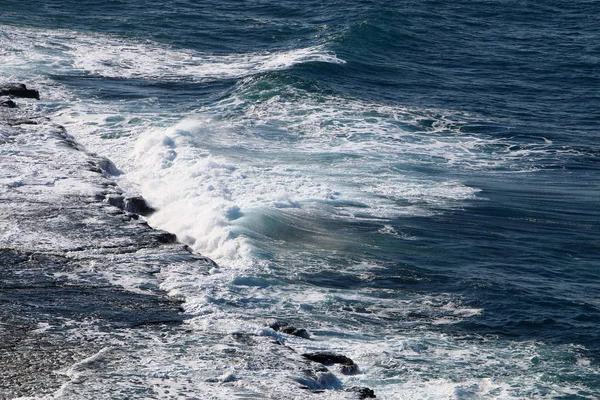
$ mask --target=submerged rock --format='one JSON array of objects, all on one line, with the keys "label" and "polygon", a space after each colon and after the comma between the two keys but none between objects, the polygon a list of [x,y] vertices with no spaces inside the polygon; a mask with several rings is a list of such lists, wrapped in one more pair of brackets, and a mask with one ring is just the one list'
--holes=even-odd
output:
[{"label": "submerged rock", "polygon": [[342,374],[347,375],[355,375],[361,373],[357,364],[353,363],[354,364],[346,365],[341,365],[339,366],[339,370]]},{"label": "submerged rock", "polygon": [[116,166],[112,161],[104,157],[99,157],[96,159],[96,163],[101,170],[107,175],[116,176],[120,175],[122,173]]},{"label": "submerged rock", "polygon": [[310,390],[314,392],[319,392],[325,390],[341,390],[343,387],[343,383],[331,372],[325,369],[324,371],[311,371],[309,370],[305,371],[304,375],[296,379],[301,386],[301,388]]},{"label": "submerged rock", "polygon": [[231,372],[228,372],[219,377],[219,381],[225,383],[233,382],[237,380],[238,380],[238,378],[235,374]]}]

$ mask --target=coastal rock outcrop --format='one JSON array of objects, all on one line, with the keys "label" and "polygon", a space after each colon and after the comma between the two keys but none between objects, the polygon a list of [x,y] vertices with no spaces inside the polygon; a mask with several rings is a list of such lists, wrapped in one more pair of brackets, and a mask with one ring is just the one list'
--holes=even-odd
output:
[{"label": "coastal rock outcrop", "polygon": [[270,322],[268,326],[275,331],[300,337],[307,339],[309,339],[310,335],[306,329],[302,328],[297,328],[292,326],[285,322],[275,320]]},{"label": "coastal rock outcrop", "polygon": [[[160,334],[163,329],[175,330],[188,316],[183,313],[180,299],[170,297],[160,288],[159,271],[175,266],[208,274],[214,264],[177,243],[173,234],[153,229],[134,218],[124,218],[127,213],[106,203],[117,202],[122,192],[107,171],[113,166],[108,160],[86,151],[63,128],[42,116],[4,106],[14,103],[11,99],[0,99],[4,104],[0,108],[0,197],[0,297],[0,387],[0,398],[47,396],[62,387],[72,398],[86,398],[76,394],[78,386],[66,387],[71,378],[60,371],[85,364],[90,371],[96,368],[86,379],[102,376],[105,358],[117,363],[121,354],[130,350],[123,341],[116,352],[109,349],[120,340],[113,332],[136,334],[142,331],[151,336]],[[39,98],[37,91],[31,91],[23,85],[0,86],[1,95]]]},{"label": "coastal rock outcrop", "polygon": [[0,87],[0,96],[10,96],[24,98],[29,98],[40,99],[38,90],[28,89],[25,84],[6,84],[1,86]]},{"label": "coastal rock outcrop", "polygon": [[354,375],[359,373],[359,369],[357,364],[355,364],[353,360],[343,355],[338,354],[331,352],[315,352],[313,353],[306,353],[302,354],[303,357],[309,360],[328,366],[339,364],[339,368],[340,372],[346,375]]}]

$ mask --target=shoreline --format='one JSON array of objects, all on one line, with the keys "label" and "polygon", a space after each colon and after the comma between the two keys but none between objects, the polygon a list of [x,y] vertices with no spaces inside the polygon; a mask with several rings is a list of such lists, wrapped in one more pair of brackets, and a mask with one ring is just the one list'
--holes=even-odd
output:
[{"label": "shoreline", "polygon": [[[86,358],[103,347],[97,345],[75,350],[66,335],[60,333],[62,324],[66,321],[80,328],[93,318],[100,329],[179,324],[187,317],[181,307],[181,301],[170,297],[160,289],[157,273],[174,255],[182,262],[197,264],[198,269],[215,267],[211,260],[193,253],[184,245],[177,243],[174,235],[149,227],[140,215],[145,212],[141,198],[123,199],[121,190],[112,178],[117,168],[107,159],[86,151],[60,125],[56,125],[46,118],[21,111],[12,99],[7,99],[17,107],[0,107],[0,151],[5,169],[0,182],[5,189],[0,202],[2,209],[0,225],[5,233],[0,242],[1,269],[4,275],[1,300],[5,305],[0,312],[0,340],[5,350],[0,358],[0,370],[6,371],[0,387],[0,397],[49,394],[69,381],[66,376],[57,372],[69,366],[73,359]],[[157,262],[143,267],[148,253],[153,253]]]},{"label": "shoreline", "polygon": [[[0,227],[5,233],[0,242],[0,270],[5,277],[0,287],[0,333],[1,353],[0,370],[4,371],[0,386],[0,398],[31,396],[49,398],[77,396],[81,383],[100,379],[104,364],[130,370],[128,358],[135,353],[121,337],[153,337],[167,334],[183,341],[187,340],[184,322],[193,317],[182,309],[183,297],[173,296],[161,289],[161,270],[172,268],[207,275],[219,267],[210,259],[195,253],[170,233],[152,228],[143,219],[154,210],[140,197],[128,197],[113,179],[120,172],[109,159],[87,151],[72,138],[62,126],[54,124],[50,119],[22,111],[12,97],[17,97],[13,91],[8,99],[12,104],[0,108],[0,156],[6,169],[0,176],[0,183],[6,190],[0,201]],[[339,354],[323,352],[300,354],[284,343],[288,335],[309,341],[309,332],[272,320],[262,332],[232,332],[226,339],[241,350],[257,346],[265,349],[269,362],[281,373],[292,378],[281,387],[268,389],[282,393],[301,390],[295,396],[307,396],[327,390],[337,392],[341,398],[375,398],[374,391],[363,387],[346,387],[327,367],[335,366],[341,375],[356,375],[360,370],[352,360]],[[234,385],[242,378],[230,373],[205,380],[201,387],[213,385]],[[262,378],[248,379],[250,386],[268,387]]]}]

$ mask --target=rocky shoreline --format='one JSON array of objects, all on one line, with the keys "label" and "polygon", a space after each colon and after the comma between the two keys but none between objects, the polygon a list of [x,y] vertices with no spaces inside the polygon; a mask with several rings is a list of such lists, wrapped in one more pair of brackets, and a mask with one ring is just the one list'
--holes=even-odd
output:
[{"label": "rocky shoreline", "polygon": [[[127,197],[114,180],[119,171],[110,160],[86,151],[62,127],[22,109],[14,98],[39,99],[39,93],[22,85],[5,85],[0,88],[0,208],[0,272],[3,278],[0,286],[0,399],[31,396],[42,397],[87,398],[92,382],[115,378],[111,371],[133,378],[129,381],[114,383],[121,395],[149,398],[169,398],[156,386],[148,393],[148,376],[134,373],[142,368],[137,351],[152,354],[149,343],[157,342],[180,349],[184,348],[186,329],[183,323],[188,317],[182,310],[180,300],[168,296],[160,288],[160,273],[164,268],[184,267],[198,274],[206,274],[218,267],[212,260],[192,252],[172,234],[149,227],[143,217],[154,211],[141,197]],[[243,357],[243,347],[258,346],[269,350],[273,366],[265,365],[264,370],[277,369],[292,377],[290,386],[274,390],[284,394],[291,389],[309,394],[333,388],[344,398],[375,398],[372,390],[360,387],[346,388],[326,367],[339,363],[343,374],[359,373],[358,366],[347,357],[328,353],[300,354],[277,339],[278,335],[294,335],[309,341],[306,330],[287,327],[285,323],[272,323],[269,329],[272,334],[238,333],[217,340],[225,341]],[[204,384],[235,385],[239,378],[230,375],[206,379]],[[248,377],[252,387],[260,386],[259,378]],[[114,393],[97,393],[99,398],[113,397]],[[169,379],[179,382],[182,378],[173,376]],[[190,383],[189,392],[194,393],[194,385]]]},{"label": "rocky shoreline", "polygon": [[[0,223],[0,267],[3,278],[0,284],[0,369],[4,375],[0,381],[0,398],[48,394],[58,389],[69,380],[60,370],[99,351],[105,343],[95,343],[85,346],[69,337],[78,326],[87,324],[92,319],[103,330],[144,325],[177,324],[184,319],[179,302],[169,298],[158,289],[158,281],[152,276],[169,257],[176,255],[181,262],[197,264],[199,270],[214,266],[210,260],[192,253],[168,233],[152,229],[136,214],[135,204],[142,210],[139,200],[123,202],[123,210],[112,205],[122,192],[111,177],[117,172],[113,164],[105,158],[87,152],[61,127],[44,118],[19,110],[12,98],[6,98],[0,111],[0,152],[2,171],[0,178],[2,187]],[[37,92],[19,85],[0,89],[0,94],[15,97],[40,98]],[[120,279],[139,282],[137,293],[114,285]],[[153,253],[158,261],[144,267],[149,253]],[[137,276],[126,276],[135,270],[127,268],[135,263]],[[60,329],[67,322],[73,329]]]}]

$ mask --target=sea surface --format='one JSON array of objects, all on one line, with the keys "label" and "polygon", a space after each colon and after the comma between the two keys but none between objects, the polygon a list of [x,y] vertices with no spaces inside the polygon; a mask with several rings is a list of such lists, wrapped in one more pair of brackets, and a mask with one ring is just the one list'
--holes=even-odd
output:
[{"label": "sea surface", "polygon": [[[180,280],[163,271],[161,289],[185,302],[187,349],[211,347],[203,337],[207,331],[264,330],[265,320],[275,318],[309,330],[313,340],[294,339],[294,347],[343,353],[358,363],[362,373],[340,380],[372,388],[381,399],[596,399],[600,397],[600,2],[590,0],[316,1],[1,0],[0,7],[0,79],[4,82],[23,82],[42,91],[42,100],[27,106],[61,124],[88,150],[109,158],[122,172],[117,181],[128,193],[141,195],[158,211],[147,218],[150,225],[170,232],[193,250],[214,260],[222,272]],[[240,386],[253,367],[224,352],[220,362],[228,363]],[[268,398],[278,378],[265,376],[263,389],[253,388],[256,398]],[[182,399],[191,396],[178,385],[165,392]],[[199,357],[188,369],[210,364],[212,359]],[[213,390],[210,398],[232,398],[230,392]],[[113,282],[127,290],[128,281]]]}]

